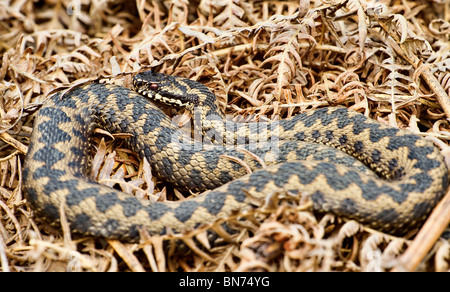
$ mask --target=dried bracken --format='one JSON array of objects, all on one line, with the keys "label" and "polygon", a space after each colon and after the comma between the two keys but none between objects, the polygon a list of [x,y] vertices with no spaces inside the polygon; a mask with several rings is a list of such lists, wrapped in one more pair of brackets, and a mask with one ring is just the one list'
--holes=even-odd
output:
[{"label": "dried bracken", "polygon": [[[308,198],[293,198],[288,194],[270,194],[257,211],[228,220],[237,233],[230,234],[219,223],[182,235],[150,236],[142,229],[140,244],[127,244],[116,241],[79,237],[70,233],[67,222],[62,221],[62,230],[52,230],[38,221],[24,199],[21,189],[22,166],[33,124],[33,115],[49,95],[57,89],[70,90],[70,86],[91,80],[107,79],[124,86],[129,86],[131,73],[144,67],[197,80],[207,85],[218,97],[225,112],[242,120],[284,118],[308,109],[337,104],[353,108],[379,121],[410,130],[433,140],[449,162],[450,119],[450,4],[446,1],[358,1],[354,0],[292,1],[189,0],[127,1],[52,1],[10,0],[0,4],[0,271],[332,271],[386,271],[398,268],[398,258],[404,263],[408,247],[415,248],[410,238],[398,238],[367,229],[357,223],[330,215],[311,213]],[[187,196],[156,180],[147,161],[142,161],[131,151],[122,147],[126,133],[109,133],[98,129],[92,147],[92,177],[107,185],[119,188],[133,195],[154,201],[183,199]],[[432,248],[419,257],[420,262],[410,267],[422,271],[450,271],[450,244],[438,235],[434,236],[425,235]],[[210,249],[207,238],[207,228],[212,229],[225,242],[221,245]],[[178,122],[181,126],[187,119],[182,117]],[[178,253],[181,245],[187,253]]]}]

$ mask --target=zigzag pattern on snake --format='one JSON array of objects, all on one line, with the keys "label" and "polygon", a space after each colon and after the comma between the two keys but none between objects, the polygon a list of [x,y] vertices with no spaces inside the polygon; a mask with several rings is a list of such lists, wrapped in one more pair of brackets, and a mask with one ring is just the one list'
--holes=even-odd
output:
[{"label": "zigzag pattern on snake", "polygon": [[[46,102],[37,114],[23,173],[23,186],[27,200],[39,217],[54,225],[58,225],[62,206],[72,231],[87,235],[133,241],[139,240],[139,229],[144,228],[151,234],[163,234],[169,229],[173,232],[183,232],[254,207],[246,194],[251,193],[253,199],[263,200],[268,194],[285,191],[309,194],[315,210],[334,213],[390,233],[403,233],[423,222],[443,195],[448,185],[448,171],[440,152],[432,143],[414,134],[381,124],[358,113],[341,107],[322,108],[298,114],[291,118],[274,122],[258,128],[256,123],[230,131],[224,126],[217,102],[211,92],[198,82],[151,72],[137,74],[134,78],[136,91],[110,84],[92,83],[78,86],[63,94],[58,92]],[[127,141],[133,150],[149,161],[156,176],[180,189],[205,193],[182,201],[152,203],[99,184],[89,178],[90,137],[98,124],[111,132],[119,131],[133,134]],[[181,145],[178,140],[180,131],[171,121],[150,99],[186,106],[191,109],[200,107],[204,121],[203,131],[214,130],[230,139],[245,141],[243,146],[266,161],[268,166],[263,169],[254,157],[236,149],[214,144],[199,150],[194,143]],[[263,135],[269,141],[254,148],[246,142],[256,141],[254,135]],[[246,162],[254,171],[248,175],[242,165],[226,157],[235,156]]]}]

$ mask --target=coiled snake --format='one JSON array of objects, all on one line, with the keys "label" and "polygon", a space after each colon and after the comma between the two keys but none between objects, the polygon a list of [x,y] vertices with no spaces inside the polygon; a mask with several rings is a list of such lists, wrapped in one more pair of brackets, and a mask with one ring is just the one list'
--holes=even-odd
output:
[{"label": "coiled snake", "polygon": [[[61,205],[73,231],[88,235],[132,241],[139,240],[139,229],[144,228],[151,234],[163,234],[169,229],[173,232],[183,232],[254,207],[251,201],[279,192],[303,193],[309,195],[315,210],[335,213],[390,233],[403,233],[423,222],[448,187],[447,168],[439,150],[430,142],[414,134],[378,123],[356,112],[340,107],[322,108],[305,112],[288,119],[266,123],[251,123],[245,126],[225,123],[214,95],[201,83],[149,71],[134,76],[135,91],[110,84],[93,83],[78,86],[63,94],[58,92],[46,102],[37,114],[23,173],[23,185],[27,200],[39,217],[52,224],[59,224]],[[181,189],[205,193],[182,201],[151,203],[99,184],[88,177],[90,137],[97,124],[111,131],[131,133],[128,143],[142,157],[146,157],[158,177]],[[150,99],[201,110],[202,131],[213,136],[208,147],[188,139],[181,142],[180,130]],[[249,174],[241,164],[228,157],[239,157],[255,171]],[[260,164],[249,151],[265,160],[268,166],[262,170]],[[242,151],[231,145],[241,144],[249,152]]]}]

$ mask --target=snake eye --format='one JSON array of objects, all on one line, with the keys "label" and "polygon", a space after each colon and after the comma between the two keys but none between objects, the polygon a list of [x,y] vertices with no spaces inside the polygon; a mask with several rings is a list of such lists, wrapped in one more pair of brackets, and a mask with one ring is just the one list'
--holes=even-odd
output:
[{"label": "snake eye", "polygon": [[157,83],[151,83],[149,86],[151,90],[156,91],[157,91],[159,87]]}]

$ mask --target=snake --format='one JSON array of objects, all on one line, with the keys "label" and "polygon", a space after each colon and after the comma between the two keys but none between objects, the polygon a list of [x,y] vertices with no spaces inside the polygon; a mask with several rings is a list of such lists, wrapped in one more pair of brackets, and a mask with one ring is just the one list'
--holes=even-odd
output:
[{"label": "snake", "polygon": [[[224,115],[215,95],[202,83],[181,77],[168,75],[150,70],[135,74],[132,79],[133,88],[98,81],[86,83],[51,95],[37,112],[23,169],[23,191],[35,217],[52,226],[60,226],[63,212],[72,232],[87,236],[138,242],[143,228],[151,235],[188,232],[254,210],[269,196],[287,194],[296,196],[305,195],[312,203],[312,209],[319,213],[332,213],[390,234],[402,234],[421,226],[448,188],[448,169],[439,149],[430,141],[416,134],[378,122],[346,107],[336,106],[323,107],[304,111],[285,119],[244,123],[233,122]],[[112,132],[130,133],[125,143],[141,158],[148,161],[155,176],[182,191],[198,194],[179,201],[157,201],[145,200],[99,183],[90,176],[93,132],[98,126]],[[171,118],[160,109],[160,102],[192,110],[195,131],[201,132],[201,138],[194,139],[183,131]],[[200,125],[195,126],[196,116]]]}]

